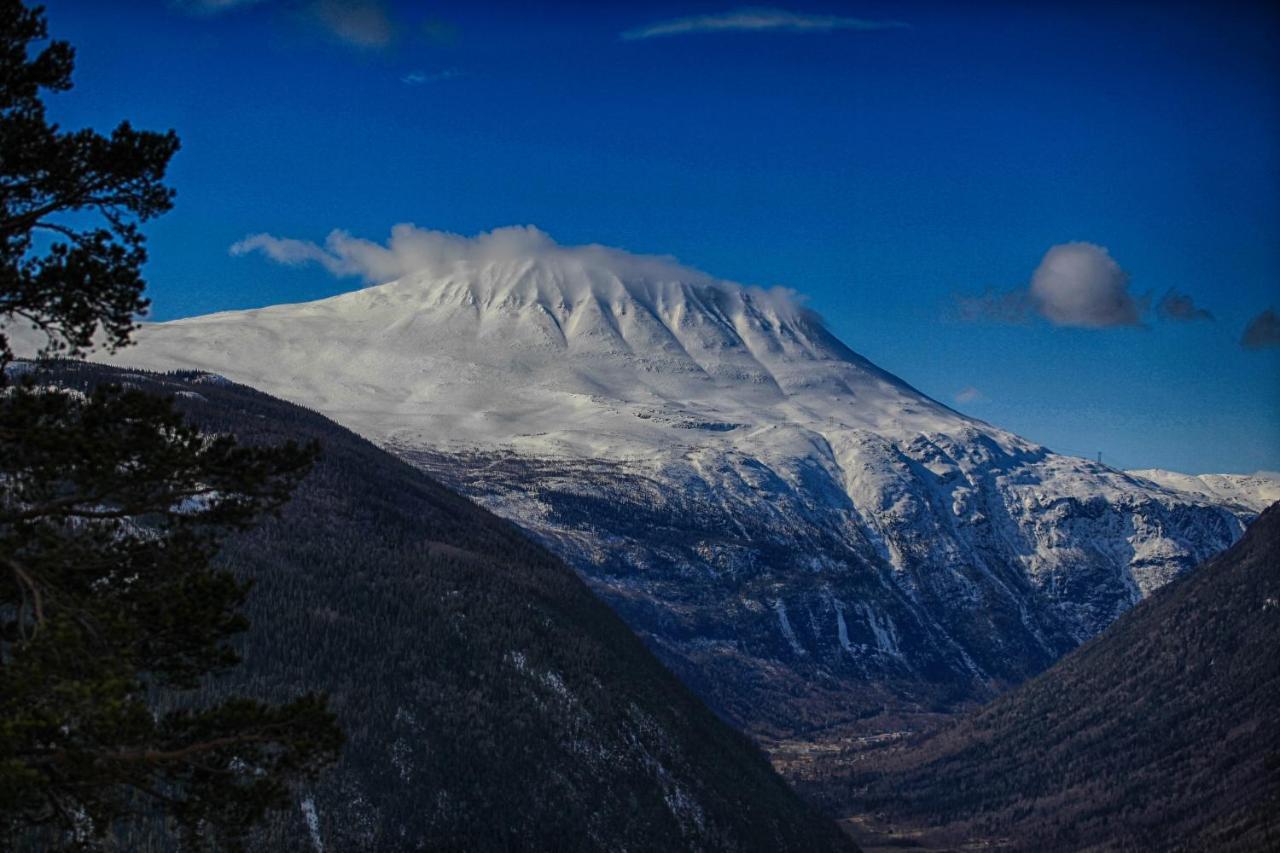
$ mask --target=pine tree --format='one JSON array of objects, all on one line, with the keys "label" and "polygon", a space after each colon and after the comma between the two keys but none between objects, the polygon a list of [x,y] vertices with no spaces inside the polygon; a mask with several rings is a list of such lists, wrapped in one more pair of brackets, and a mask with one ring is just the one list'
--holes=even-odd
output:
[{"label": "pine tree", "polygon": [[144,307],[141,267],[146,258],[140,224],[172,207],[173,191],[162,182],[178,143],[176,134],[137,131],[124,122],[107,137],[90,130],[66,132],[47,121],[41,94],[69,89],[74,53],[66,42],[48,42],[43,12],[14,0],[0,0],[0,847],[93,849],[136,819],[161,817],[191,845],[237,847],[268,810],[288,804],[290,787],[334,762],[343,738],[322,696],[308,695],[279,706],[243,697],[201,705],[196,688],[238,661],[230,640],[248,624],[238,612],[250,585],[213,565],[220,540],[281,506],[316,458],[316,446],[245,447],[228,435],[208,435],[183,420],[170,399],[110,386],[71,388],[16,360],[5,329],[27,324],[44,336],[43,355],[80,356],[97,346],[125,346]]}]

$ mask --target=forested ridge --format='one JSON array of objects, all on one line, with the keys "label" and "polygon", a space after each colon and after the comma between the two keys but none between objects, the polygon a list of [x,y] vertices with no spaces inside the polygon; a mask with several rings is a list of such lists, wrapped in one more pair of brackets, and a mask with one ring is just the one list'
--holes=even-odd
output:
[{"label": "forested ridge", "polygon": [[1237,545],[1154,594],[1100,635],[1036,678],[930,736],[847,752],[828,761],[805,786],[832,811],[907,837],[919,832],[956,844],[975,842],[1018,850],[1272,850],[1280,848],[1280,556],[1280,504],[1261,514]]},{"label": "forested ridge", "polygon": [[[501,520],[320,415],[207,374],[145,374],[63,362],[52,377],[75,388],[110,380],[174,396],[185,413],[209,432],[233,432],[243,444],[319,439],[322,457],[279,516],[231,539],[218,559],[254,583],[245,610],[252,627],[242,639],[243,664],[204,685],[201,700],[232,692],[281,700],[315,689],[326,692],[348,738],[342,761],[291,811],[275,817],[257,838],[262,849],[389,850],[432,849],[503,850],[852,850],[833,824],[800,800],[774,772],[754,746],[702,706],[565,565]],[[131,839],[138,849],[164,849],[168,842],[159,834]]]}]

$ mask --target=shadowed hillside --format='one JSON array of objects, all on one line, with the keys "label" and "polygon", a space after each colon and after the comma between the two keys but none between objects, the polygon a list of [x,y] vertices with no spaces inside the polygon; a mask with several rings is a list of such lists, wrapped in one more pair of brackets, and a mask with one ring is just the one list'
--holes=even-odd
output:
[{"label": "shadowed hillside", "polygon": [[[319,438],[323,458],[279,518],[231,541],[221,559],[256,581],[246,610],[253,626],[243,640],[245,663],[207,688],[208,696],[234,691],[281,699],[311,689],[326,690],[349,738],[343,761],[296,808],[267,828],[260,850],[852,850],[832,823],[799,801],[751,744],[708,711],[563,564],[512,526],[319,415],[210,375],[148,376],[93,366],[63,365],[58,378],[76,387],[107,379],[174,394],[191,417],[210,430],[233,432],[248,442]],[[164,847],[157,839],[136,839],[135,850]]]},{"label": "shadowed hillside", "polygon": [[1104,633],[1037,678],[929,738],[843,755],[827,764],[828,778],[810,784],[833,810],[898,836],[956,844],[979,839],[1025,850],[1136,849],[1256,850],[1280,847],[1280,504],[1264,512],[1234,547],[1152,596]]}]

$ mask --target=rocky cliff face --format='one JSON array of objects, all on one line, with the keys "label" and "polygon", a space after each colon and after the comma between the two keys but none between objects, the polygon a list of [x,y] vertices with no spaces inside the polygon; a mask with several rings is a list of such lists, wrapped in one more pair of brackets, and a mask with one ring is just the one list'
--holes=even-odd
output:
[{"label": "rocky cliff face", "polygon": [[909,844],[930,849],[998,849],[1013,851],[1163,850],[1274,851],[1280,830],[1280,662],[1274,651],[1280,643],[1280,504],[1264,511],[1234,546],[1147,598],[1102,633],[1034,679],[924,737],[887,739],[826,753],[813,763],[801,788],[865,832],[868,845],[884,849]]},{"label": "rocky cliff face", "polygon": [[923,437],[900,446],[866,435],[859,462],[887,475],[867,494],[874,502],[861,506],[815,461],[782,472],[745,453],[700,454],[701,459],[615,462],[532,459],[509,453],[446,454],[410,446],[393,447],[400,455],[525,527],[570,561],[688,683],[735,722],[767,737],[791,737],[850,723],[881,710],[945,710],[964,700],[983,698],[1038,671],[1098,631],[1149,592],[1238,537],[1241,523],[1231,512],[1142,491],[1112,471],[1092,471],[1099,494],[1066,494],[1042,483],[1049,468],[1066,462],[1045,452],[984,453],[980,434]]},{"label": "rocky cliff face", "polygon": [[570,561],[668,664],[725,715],[759,734],[783,736],[827,727],[889,708],[925,710],[985,696],[1044,668],[1168,580],[1233,543],[1252,514],[1250,507],[1160,485],[1080,458],[1062,456],[936,402],[852,352],[789,292],[738,286],[662,260],[596,247],[561,248],[535,232],[522,254],[497,258],[458,252],[396,282],[313,303],[220,314],[146,327],[118,361],[153,368],[193,367],[213,371],[319,410],[392,450],[530,531]]}]

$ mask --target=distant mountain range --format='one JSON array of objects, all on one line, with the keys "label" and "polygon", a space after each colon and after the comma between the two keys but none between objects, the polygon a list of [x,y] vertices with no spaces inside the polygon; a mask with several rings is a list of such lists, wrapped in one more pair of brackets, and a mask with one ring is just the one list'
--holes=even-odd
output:
[{"label": "distant mountain range", "polygon": [[1158,469],[1128,470],[1131,475],[1151,481],[1165,488],[1186,493],[1206,500],[1248,509],[1254,512],[1260,512],[1280,500],[1280,474],[1273,472],[1261,472],[1250,475],[1219,474],[1190,475]]},{"label": "distant mountain range", "polygon": [[1259,851],[1280,849],[1280,565],[1280,503],[1263,513],[1236,546],[1152,595],[1097,638],[1034,679],[935,734],[919,740],[890,742],[829,757],[805,787],[884,845],[922,849]]},{"label": "distant mountain range", "polygon": [[160,370],[205,369],[323,412],[523,527],[576,568],[662,659],[728,720],[764,739],[822,736],[881,713],[946,711],[985,698],[1042,670],[1168,581],[1236,541],[1271,481],[1235,484],[1230,495],[1154,475],[1138,476],[1048,449],[941,405],[849,350],[790,292],[738,286],[662,260],[599,247],[560,247],[534,232],[525,251],[494,256],[460,254],[394,282],[316,302],[226,313],[146,326],[116,361]]},{"label": "distant mountain range", "polygon": [[[832,822],[798,799],[749,740],[714,715],[670,673],[566,565],[506,522],[318,414],[208,374],[146,375],[90,365],[62,364],[39,379],[79,388],[111,381],[174,396],[187,415],[207,430],[233,433],[248,443],[319,439],[322,458],[280,515],[229,541],[218,559],[254,581],[246,609],[252,625],[242,644],[245,662],[203,688],[210,699],[230,693],[282,700],[312,690],[326,691],[348,738],[341,763],[255,838],[249,850],[326,851],[854,851]],[[121,850],[175,850],[159,825],[123,841]]]}]

